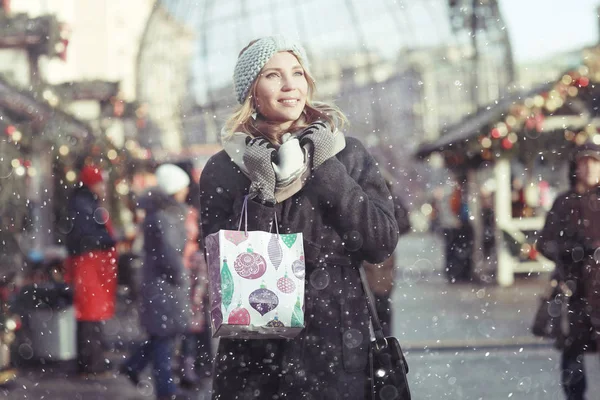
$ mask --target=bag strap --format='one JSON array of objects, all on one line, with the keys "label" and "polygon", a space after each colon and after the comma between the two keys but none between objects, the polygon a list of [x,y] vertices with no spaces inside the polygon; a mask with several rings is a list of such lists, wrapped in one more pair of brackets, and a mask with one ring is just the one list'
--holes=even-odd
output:
[{"label": "bag strap", "polygon": [[362,264],[359,267],[359,272],[364,292],[365,292],[367,304],[369,311],[371,320],[373,327],[375,338],[376,345],[380,348],[384,348],[387,347],[387,341],[385,337],[381,323],[377,314],[375,303],[375,299],[373,294],[369,286],[367,279],[365,270]]},{"label": "bag strap", "polygon": [[[247,237],[248,233],[248,207],[249,195],[245,195],[243,203],[238,226],[238,231],[241,231],[242,226],[242,222],[244,222],[244,231]],[[274,211],[274,222],[276,233],[279,236],[278,222],[277,217],[277,213],[278,212]],[[272,231],[272,224],[270,231]]]},{"label": "bag strap", "polygon": [[244,198],[238,226],[238,231],[240,231],[242,226],[242,225],[243,220],[245,224],[244,227],[244,231],[247,235],[248,230],[247,227],[248,224],[247,209],[248,196],[246,195]]}]

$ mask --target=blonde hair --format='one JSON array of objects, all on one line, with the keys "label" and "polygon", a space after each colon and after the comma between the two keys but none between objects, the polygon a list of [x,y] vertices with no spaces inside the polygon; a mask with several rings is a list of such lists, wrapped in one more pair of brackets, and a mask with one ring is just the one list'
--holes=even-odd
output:
[{"label": "blonde hair", "polygon": [[[292,125],[289,130],[294,131],[301,129],[318,120],[324,121],[330,124],[332,131],[341,130],[348,124],[348,120],[341,110],[337,106],[321,102],[313,101],[313,97],[316,92],[316,85],[314,79],[302,64],[302,60],[298,60],[303,68],[308,85],[308,90],[306,102],[304,109],[301,115]],[[248,95],[242,104],[230,115],[225,124],[225,132],[230,135],[236,132],[243,132],[255,136],[263,136],[270,140],[273,139],[259,129],[255,119],[252,118],[252,114],[256,112],[254,101],[258,79],[257,77],[252,84]],[[257,40],[249,43],[240,53],[241,54]]]}]

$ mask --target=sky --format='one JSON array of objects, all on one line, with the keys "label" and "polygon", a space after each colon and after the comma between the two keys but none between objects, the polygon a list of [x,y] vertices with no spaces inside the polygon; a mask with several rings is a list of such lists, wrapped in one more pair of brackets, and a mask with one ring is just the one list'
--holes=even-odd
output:
[{"label": "sky", "polygon": [[509,32],[516,62],[526,62],[540,60],[558,52],[572,50],[596,43],[598,39],[599,23],[596,8],[600,4],[600,0],[499,0],[501,10]]}]

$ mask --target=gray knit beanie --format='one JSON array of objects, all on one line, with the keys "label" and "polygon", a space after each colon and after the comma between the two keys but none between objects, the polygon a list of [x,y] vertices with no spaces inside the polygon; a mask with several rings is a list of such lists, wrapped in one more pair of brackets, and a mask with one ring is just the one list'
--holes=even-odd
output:
[{"label": "gray knit beanie", "polygon": [[307,71],[309,66],[305,51],[301,44],[291,39],[279,35],[275,36],[264,37],[258,40],[245,50],[239,57],[236,64],[234,72],[234,88],[238,102],[242,104],[248,95],[251,85],[258,76],[264,66],[277,52],[286,51],[292,52],[298,59],[305,70]]}]

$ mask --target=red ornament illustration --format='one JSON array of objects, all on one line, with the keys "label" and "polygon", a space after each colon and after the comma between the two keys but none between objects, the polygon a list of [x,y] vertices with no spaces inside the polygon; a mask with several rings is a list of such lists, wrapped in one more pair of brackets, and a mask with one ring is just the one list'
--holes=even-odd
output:
[{"label": "red ornament illustration", "polygon": [[277,287],[282,293],[286,293],[287,294],[292,293],[295,289],[295,284],[292,279],[288,278],[287,273],[285,276],[278,279],[277,283]]},{"label": "red ornament illustration", "polygon": [[267,265],[265,260],[260,254],[254,253],[250,251],[250,252],[240,254],[237,258],[234,263],[234,268],[237,273],[242,277],[248,279],[257,279],[264,275],[266,271]]},{"label": "red ornament illustration", "polygon": [[246,308],[240,307],[236,307],[229,315],[228,320],[228,324],[235,325],[250,325],[250,316],[249,312]]},{"label": "red ornament illustration", "polygon": [[226,239],[237,246],[238,245],[243,242],[247,239],[247,236],[245,232],[241,231],[225,231],[224,234],[225,239]]}]

